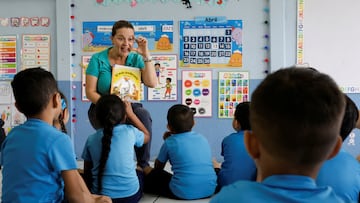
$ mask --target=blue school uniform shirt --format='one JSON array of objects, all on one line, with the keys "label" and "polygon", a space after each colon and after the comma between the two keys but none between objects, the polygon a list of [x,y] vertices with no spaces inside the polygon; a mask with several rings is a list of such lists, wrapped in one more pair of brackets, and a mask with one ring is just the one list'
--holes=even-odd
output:
[{"label": "blue school uniform shirt", "polygon": [[[100,95],[110,94],[110,92],[112,75],[112,66],[108,58],[109,49],[113,48],[111,47],[109,48],[104,50],[93,55],[92,56],[87,67],[86,71],[86,75],[90,75],[98,78],[97,86],[97,90]],[[145,66],[143,59],[141,55],[135,52],[130,52],[127,57],[126,59],[125,66],[128,66],[143,69]]]},{"label": "blue school uniform shirt", "polygon": [[172,192],[178,197],[184,199],[196,199],[211,196],[214,192],[216,185],[216,180],[217,178],[212,164],[210,147],[205,137],[195,132],[184,132],[186,133],[173,134],[165,140],[161,148],[157,159],[164,164],[169,160],[173,172],[173,176],[170,182],[169,186]]},{"label": "blue school uniform shirt", "polygon": [[254,161],[248,154],[244,144],[244,131],[238,131],[237,133],[233,133],[224,138],[222,142],[222,149],[221,154],[224,158],[224,162],[222,163],[220,171],[218,177],[218,182],[221,187],[232,183],[238,180],[256,180],[256,166]]},{"label": "blue school uniform shirt", "polygon": [[[141,147],[144,141],[144,133],[131,125],[121,124],[114,127],[113,131],[113,135],[111,140],[110,151],[103,175],[102,182],[102,194],[106,195],[112,198],[121,198],[133,195],[139,190],[139,181],[136,172],[136,164],[134,158],[134,146]],[[86,161],[91,161],[93,165],[92,171],[93,179],[91,191],[94,193],[98,193],[98,182],[97,177],[101,154],[102,145],[103,129],[99,129],[96,133],[89,136],[87,140],[81,157]]]},{"label": "blue school uniform shirt", "polygon": [[331,186],[337,195],[346,201],[356,201],[359,199],[360,185],[360,165],[358,161],[350,154],[342,149],[336,156],[329,160],[325,161],[321,168],[316,181],[318,185]]},{"label": "blue school uniform shirt", "polygon": [[306,176],[290,175],[274,175],[269,177],[268,177],[262,182],[247,181],[241,180],[222,188],[220,192],[211,199],[210,203],[236,203],[234,202],[245,203],[296,203],[346,203],[340,199],[330,187],[324,186],[317,186],[315,182],[312,178]]},{"label": "blue school uniform shirt", "polygon": [[63,198],[64,183],[61,175],[61,171],[68,170],[77,170],[77,164],[71,141],[68,136],[42,120],[36,119],[28,119],[25,123],[12,129],[7,136],[2,146],[1,155],[2,175],[3,179],[2,192],[2,202],[20,203],[37,202],[61,202]]}]

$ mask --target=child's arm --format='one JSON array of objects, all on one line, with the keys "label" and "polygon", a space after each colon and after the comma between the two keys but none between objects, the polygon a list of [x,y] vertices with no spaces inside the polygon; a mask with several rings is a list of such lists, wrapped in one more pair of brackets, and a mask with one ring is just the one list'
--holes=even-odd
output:
[{"label": "child's arm", "polygon": [[110,198],[105,196],[95,195],[91,194],[77,170],[67,170],[61,172],[65,185],[65,193],[70,203],[101,203],[99,202],[106,203],[110,203],[112,202]]},{"label": "child's arm", "polygon": [[166,163],[161,162],[157,159],[156,159],[154,164],[154,168],[160,169],[164,169],[166,164]]},{"label": "child's arm", "polygon": [[126,109],[126,114],[128,118],[134,126],[138,128],[138,129],[144,133],[144,144],[148,143],[148,142],[150,139],[150,135],[148,131],[141,121],[139,119],[135,114],[132,109],[131,103],[128,101],[124,101]]}]

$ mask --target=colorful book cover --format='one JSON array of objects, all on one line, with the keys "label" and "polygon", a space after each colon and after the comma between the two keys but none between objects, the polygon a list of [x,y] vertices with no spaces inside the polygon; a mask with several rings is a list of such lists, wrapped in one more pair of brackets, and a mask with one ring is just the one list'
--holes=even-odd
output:
[{"label": "colorful book cover", "polygon": [[121,99],[125,100],[129,100],[140,101],[141,99],[141,73],[139,68],[135,68],[121,65],[114,64],[116,65],[113,68],[112,75],[111,92],[109,93],[118,95]]}]

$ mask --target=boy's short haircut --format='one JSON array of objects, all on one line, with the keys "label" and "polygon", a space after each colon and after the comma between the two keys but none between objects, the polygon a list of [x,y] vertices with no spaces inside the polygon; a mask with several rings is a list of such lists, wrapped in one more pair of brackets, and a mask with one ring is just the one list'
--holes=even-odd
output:
[{"label": "boy's short haircut", "polygon": [[49,102],[51,97],[58,91],[57,83],[53,75],[49,72],[40,67],[30,68],[23,70],[16,74],[11,84],[13,91],[14,96],[18,110],[23,113],[26,117],[33,116],[39,113],[44,110]]},{"label": "boy's short haircut", "polygon": [[291,67],[279,70],[267,76],[261,84],[256,89],[252,95],[250,110],[250,121],[252,125],[252,131],[268,154],[290,164],[300,166],[312,166],[326,159],[337,142],[344,113],[345,103],[345,99],[344,95],[332,78],[325,74],[308,69]]},{"label": "boy's short haircut", "polygon": [[236,120],[240,123],[241,127],[241,130],[251,130],[250,119],[249,121],[250,107],[250,102],[241,102],[243,103],[239,103],[236,107],[234,116],[235,120]]},{"label": "boy's short haircut", "polygon": [[192,110],[187,106],[180,104],[176,104],[171,107],[168,111],[167,118],[168,124],[171,128],[172,132],[177,134],[191,131],[192,128],[194,124],[194,114]]},{"label": "boy's short haircut", "polygon": [[351,132],[356,126],[357,121],[359,117],[359,114],[358,109],[355,103],[346,95],[345,94],[346,99],[346,103],[345,112],[342,123],[340,132],[340,136],[341,136],[343,141],[345,141],[345,140]]},{"label": "boy's short haircut", "polygon": [[172,80],[172,79],[168,77],[168,78],[165,79],[168,80],[170,83]]}]

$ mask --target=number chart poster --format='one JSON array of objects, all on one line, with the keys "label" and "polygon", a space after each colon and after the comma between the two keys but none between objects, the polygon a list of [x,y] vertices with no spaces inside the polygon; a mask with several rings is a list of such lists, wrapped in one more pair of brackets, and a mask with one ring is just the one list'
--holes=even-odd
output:
[{"label": "number chart poster", "polygon": [[233,118],[235,111],[236,107],[239,103],[244,102],[249,100],[249,72],[219,72],[219,103],[218,101],[219,106],[218,113],[219,113],[218,118]]},{"label": "number chart poster", "polygon": [[3,35],[1,36],[0,37],[0,79],[12,79],[16,73],[16,51],[17,37],[14,35],[7,36]]},{"label": "number chart poster", "polygon": [[242,67],[242,39],[243,25],[242,20],[228,20],[216,20],[216,22],[207,22],[207,20],[184,21],[180,21],[180,51],[179,66],[182,67],[217,67],[215,68],[224,67]]},{"label": "number chart poster", "polygon": [[36,66],[40,66],[47,69],[48,70],[50,70],[50,35],[46,34],[41,34],[35,35],[27,34],[22,36],[22,69],[25,69],[30,68]]},{"label": "number chart poster", "polygon": [[187,71],[183,70],[182,73],[182,103],[190,107],[195,113],[195,117],[212,117],[212,71]]},{"label": "number chart poster", "polygon": [[[149,51],[154,52],[169,52],[173,51],[173,21],[130,21],[134,27],[135,33],[135,37],[144,36],[148,41],[148,45]],[[111,37],[112,26],[116,22],[110,21],[106,21],[104,22],[83,22],[82,48],[84,52],[97,52],[105,49],[112,46]],[[138,44],[134,43],[134,48],[136,48]]]},{"label": "number chart poster", "polygon": [[152,55],[152,61],[156,71],[157,80],[157,84],[155,88],[148,88],[148,100],[150,101],[173,100],[177,100],[177,55]]}]

